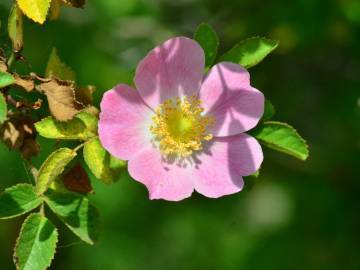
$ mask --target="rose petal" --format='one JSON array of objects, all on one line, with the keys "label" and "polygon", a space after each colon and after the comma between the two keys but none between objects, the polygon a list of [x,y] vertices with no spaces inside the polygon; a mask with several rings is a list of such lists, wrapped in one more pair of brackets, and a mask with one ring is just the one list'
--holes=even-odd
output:
[{"label": "rose petal", "polygon": [[248,72],[239,65],[231,63],[224,62],[216,65],[212,68],[203,83],[199,95],[206,113],[215,118],[215,124],[208,129],[214,136],[229,136],[241,133],[251,129],[256,126],[262,115],[264,110],[264,97],[262,93],[256,89],[250,86],[250,76]]},{"label": "rose petal", "polygon": [[144,184],[148,188],[150,199],[163,199],[171,201],[178,201],[191,196],[194,186],[191,173],[192,169],[189,165],[186,167],[182,167],[174,163],[170,163],[164,160],[163,159],[158,149],[152,148],[148,148],[148,149],[140,153],[134,158],[129,161],[128,168],[129,173],[133,179]]},{"label": "rose petal", "polygon": [[263,155],[261,147],[257,141],[252,137],[246,134],[241,134],[229,137],[217,138],[210,142],[203,152],[196,157],[195,161],[196,165],[196,169],[194,170],[195,188],[196,191],[208,197],[215,198],[234,193],[240,191],[243,187],[243,181],[242,176],[250,175],[258,170],[263,160]]},{"label": "rose petal", "polygon": [[204,63],[205,59],[203,50],[198,43],[191,39],[184,37],[176,37],[168,40],[151,51],[139,64],[136,71],[135,82],[137,88],[142,98],[151,108],[155,108],[161,103],[168,99],[176,97],[181,97],[185,95],[193,95],[198,93],[203,75]]},{"label": "rose petal", "polygon": [[153,111],[146,106],[137,91],[126,85],[119,85],[105,93],[101,102],[101,112],[98,126],[99,137],[102,144],[106,150],[116,157],[123,160],[128,160],[142,150],[150,145],[151,136],[149,128]]}]

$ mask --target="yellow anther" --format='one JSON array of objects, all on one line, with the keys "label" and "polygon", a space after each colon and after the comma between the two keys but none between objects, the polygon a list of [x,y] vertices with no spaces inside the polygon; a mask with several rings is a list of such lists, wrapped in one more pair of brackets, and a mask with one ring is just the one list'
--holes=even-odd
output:
[{"label": "yellow anther", "polygon": [[181,158],[185,158],[191,155],[195,151],[201,150],[203,141],[209,141],[213,138],[212,134],[207,133],[208,126],[213,124],[214,122],[213,118],[208,116],[202,116],[203,109],[201,106],[201,101],[195,95],[190,97],[178,98],[174,100],[167,100],[160,105],[156,110],[155,115],[152,119],[154,121],[150,127],[150,131],[155,135],[156,140],[158,140],[161,152],[166,155],[175,155]]}]

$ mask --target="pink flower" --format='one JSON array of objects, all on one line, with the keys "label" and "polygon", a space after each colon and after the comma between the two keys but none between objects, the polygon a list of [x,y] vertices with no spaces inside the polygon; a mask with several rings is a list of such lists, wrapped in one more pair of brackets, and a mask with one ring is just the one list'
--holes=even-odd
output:
[{"label": "pink flower", "polygon": [[205,196],[215,198],[240,191],[243,187],[243,177],[254,173],[261,165],[263,158],[262,150],[258,142],[252,137],[244,133],[256,126],[263,113],[264,107],[264,97],[262,93],[251,86],[249,73],[240,65],[224,62],[216,64],[203,79],[204,63],[204,52],[196,41],[183,37],[177,37],[169,40],[154,49],[139,63],[134,80],[137,90],[123,84],[118,85],[105,93],[101,103],[101,111],[99,125],[99,135],[102,144],[111,154],[120,159],[128,161],[128,170],[132,178],[144,184],[148,188],[151,199],[162,199],[176,201],[189,197],[194,189]]}]

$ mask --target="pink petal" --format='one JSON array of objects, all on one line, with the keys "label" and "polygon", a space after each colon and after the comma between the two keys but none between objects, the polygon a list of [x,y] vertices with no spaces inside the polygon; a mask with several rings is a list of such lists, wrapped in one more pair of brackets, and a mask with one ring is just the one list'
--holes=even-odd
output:
[{"label": "pink petal", "polygon": [[151,108],[155,108],[165,100],[184,95],[193,95],[198,93],[203,75],[204,63],[204,52],[198,43],[191,39],[184,37],[176,37],[168,40],[151,51],[138,65],[134,81],[143,99]]},{"label": "pink petal", "polygon": [[191,174],[192,170],[190,166],[184,167],[164,161],[158,149],[152,148],[148,148],[148,149],[140,153],[134,158],[129,161],[128,166],[128,171],[132,178],[142,183],[148,188],[150,199],[163,199],[171,201],[178,201],[191,196],[194,186]]},{"label": "pink petal", "polygon": [[137,91],[126,85],[119,85],[105,93],[101,102],[101,112],[98,126],[99,137],[102,144],[106,150],[116,157],[123,160],[128,160],[137,153],[151,144],[151,135],[149,129],[151,118],[153,114],[152,110],[148,108],[141,98]]},{"label": "pink petal", "polygon": [[206,150],[196,157],[197,162],[196,169],[194,172],[195,186],[196,191],[208,197],[215,198],[234,193],[240,191],[243,187],[243,181],[242,176],[250,175],[258,170],[263,160],[263,155],[262,150],[258,142],[252,137],[246,134],[241,134],[229,137],[216,138],[210,142]]},{"label": "pink petal", "polygon": [[203,83],[200,92],[200,98],[206,113],[215,118],[215,124],[209,130],[214,136],[229,136],[241,133],[251,129],[256,126],[262,115],[264,110],[264,97],[262,93],[256,89],[250,86],[250,76],[248,72],[239,65],[227,62],[223,62],[216,65],[212,68]]}]

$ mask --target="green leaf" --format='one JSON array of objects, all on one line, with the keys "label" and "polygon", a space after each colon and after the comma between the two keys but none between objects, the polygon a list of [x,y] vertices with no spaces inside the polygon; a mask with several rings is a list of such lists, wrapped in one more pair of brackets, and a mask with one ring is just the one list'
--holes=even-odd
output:
[{"label": "green leaf", "polygon": [[10,74],[6,72],[1,72],[0,70],[0,88],[3,88],[7,86],[11,85],[15,82],[15,78]]},{"label": "green leaf", "polygon": [[240,42],[222,56],[221,61],[227,61],[234,62],[239,64],[246,68],[250,68],[256,65],[260,62],[278,46],[278,41],[258,37],[254,37]]},{"label": "green leaf", "polygon": [[21,215],[30,211],[37,207],[42,203],[42,199],[36,195],[34,186],[27,184],[19,184],[6,189],[0,196],[0,219],[5,219],[15,217]]},{"label": "green leaf", "polygon": [[255,129],[250,132],[257,139],[264,145],[275,150],[291,155],[297,158],[302,160],[306,160],[309,154],[308,147],[305,141],[297,132],[294,128],[289,125],[285,123],[272,121],[268,121],[259,126]]},{"label": "green leaf", "polygon": [[17,5],[15,4],[11,9],[8,21],[8,33],[10,38],[12,42],[14,52],[19,52],[22,50],[23,46],[23,16],[21,11]]},{"label": "green leaf", "polygon": [[273,105],[270,101],[266,99],[265,101],[264,112],[264,113],[262,117],[262,121],[266,121],[270,119],[274,116],[275,112],[275,109]]},{"label": "green leaf", "polygon": [[217,55],[219,44],[219,40],[217,35],[213,28],[209,25],[205,23],[201,23],[198,27],[195,33],[194,38],[201,46],[203,48],[205,55],[205,63],[206,67],[208,67],[212,65]]},{"label": "green leaf", "polygon": [[101,181],[107,184],[110,184],[117,180],[122,171],[126,166],[126,162],[121,160],[117,159],[108,153],[102,146],[97,136],[84,144],[84,149],[83,153],[84,155],[84,159],[89,168],[96,177]]},{"label": "green leaf", "polygon": [[95,136],[97,136],[97,124],[98,120],[96,116],[86,112],[81,112],[76,115],[71,120],[66,122],[62,122],[58,121],[52,117],[48,117],[43,119],[35,124],[35,128],[40,135],[46,138],[54,139],[71,140],[86,140]]},{"label": "green leaf", "polygon": [[75,73],[72,69],[62,62],[57,53],[57,49],[53,48],[49,58],[45,73],[45,76],[49,77],[54,76],[59,78],[63,80],[70,80],[74,81],[75,79]]},{"label": "green leaf", "polygon": [[0,95],[0,124],[1,124],[6,120],[7,116],[7,106],[5,98],[3,94],[1,92]]},{"label": "green leaf", "polygon": [[14,261],[18,270],[44,270],[49,267],[54,257],[56,249],[56,245],[58,240],[58,232],[54,225],[44,216],[38,213],[33,213],[23,223],[20,234],[15,247]]},{"label": "green leaf", "polygon": [[68,148],[60,148],[51,154],[42,165],[39,171],[36,186],[36,193],[40,194],[44,193],[55,179],[63,172],[65,167],[76,155],[75,151]]},{"label": "green leaf", "polygon": [[50,208],[69,228],[76,235],[85,242],[89,244],[93,244],[97,241],[99,234],[99,215],[98,211],[89,201],[85,196],[78,194],[70,192],[66,193],[57,193],[53,191],[49,190],[45,195],[46,195],[44,199]]},{"label": "green leaf", "polygon": [[48,11],[50,7],[50,4],[51,0],[17,0],[17,3],[20,8],[24,14],[34,21],[39,23],[42,24],[45,22]]}]

